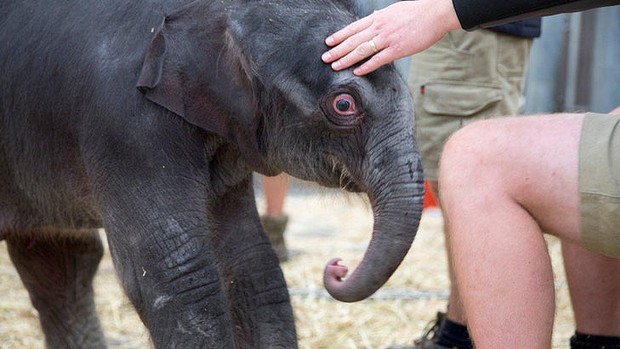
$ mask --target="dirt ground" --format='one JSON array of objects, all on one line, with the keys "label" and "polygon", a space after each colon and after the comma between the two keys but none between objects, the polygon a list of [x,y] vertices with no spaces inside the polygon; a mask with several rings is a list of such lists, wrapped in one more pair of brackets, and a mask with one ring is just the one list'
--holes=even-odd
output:
[{"label": "dirt ground", "polygon": [[[441,215],[435,210],[425,210],[416,240],[406,259],[387,284],[370,299],[358,303],[346,304],[331,299],[324,290],[321,279],[324,264],[332,257],[339,256],[350,267],[356,266],[366,248],[372,228],[372,216],[369,206],[361,196],[329,191],[297,182],[286,201],[286,209],[291,218],[286,236],[292,256],[291,260],[282,265],[289,287],[295,314],[300,348],[318,349],[386,348],[390,345],[410,343],[422,333],[427,323],[435,317],[436,312],[445,310],[448,284]],[[6,244],[2,241],[0,248],[0,349],[44,348],[36,311],[31,307],[28,297],[6,253]],[[95,285],[97,296],[96,301],[110,348],[129,349],[150,348],[148,335],[120,288],[107,252],[98,270]],[[558,242],[553,239],[548,239],[556,277],[557,309],[552,348],[568,348],[568,338],[573,334],[574,327]],[[259,209],[263,209],[261,195],[258,187]]]}]

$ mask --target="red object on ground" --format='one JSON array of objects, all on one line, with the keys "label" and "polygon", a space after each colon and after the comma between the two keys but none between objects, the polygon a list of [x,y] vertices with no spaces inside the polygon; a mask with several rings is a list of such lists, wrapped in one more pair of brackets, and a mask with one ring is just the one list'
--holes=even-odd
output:
[{"label": "red object on ground", "polygon": [[438,207],[437,201],[430,188],[430,185],[428,181],[429,180],[425,180],[425,194],[423,206],[423,209],[435,207]]}]

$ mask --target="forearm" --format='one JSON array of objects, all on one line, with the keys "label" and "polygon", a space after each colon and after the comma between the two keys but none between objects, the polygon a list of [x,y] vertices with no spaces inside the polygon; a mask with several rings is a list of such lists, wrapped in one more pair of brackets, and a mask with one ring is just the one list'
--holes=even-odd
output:
[{"label": "forearm", "polygon": [[462,28],[468,30],[500,24],[506,23],[521,19],[550,15],[567,12],[579,11],[594,8],[620,4],[620,0],[504,0],[500,1],[480,0],[452,0],[456,12]]}]

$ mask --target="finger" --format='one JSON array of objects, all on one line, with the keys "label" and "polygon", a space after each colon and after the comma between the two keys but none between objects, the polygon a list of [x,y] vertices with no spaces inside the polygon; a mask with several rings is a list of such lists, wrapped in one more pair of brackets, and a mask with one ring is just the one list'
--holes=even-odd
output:
[{"label": "finger", "polygon": [[331,63],[340,59],[354,50],[357,46],[357,40],[353,37],[349,37],[348,39],[326,52],[321,56],[322,60],[326,63]]},{"label": "finger", "polygon": [[332,69],[336,70],[336,71],[345,69],[350,67],[367,58],[377,54],[383,49],[382,39],[378,36],[374,37],[361,43],[353,50],[351,52],[332,63]]},{"label": "finger", "polygon": [[345,69],[373,55],[379,51],[380,47],[376,42],[376,40],[371,39],[363,42],[358,45],[353,50],[336,61],[332,63],[332,68],[337,71]]},{"label": "finger", "polygon": [[345,57],[354,53],[363,57],[360,59],[352,59],[356,57],[352,56],[341,63],[348,62],[350,63],[340,69],[344,69],[352,64],[364,58],[368,57],[368,50],[372,53],[374,53],[370,46],[368,46],[368,42],[372,36],[366,31],[359,32],[349,37],[344,41],[322,55],[322,60],[326,63],[331,63],[340,60]]},{"label": "finger", "polygon": [[358,67],[357,67],[352,71],[356,75],[361,76],[365,75],[374,71],[380,67],[393,61],[394,59],[389,49],[384,49],[386,50],[381,51],[374,55],[368,60]]},{"label": "finger", "polygon": [[329,46],[333,46],[337,45],[341,43],[348,38],[364,30],[370,26],[372,23],[372,14],[349,24],[349,25],[326,38],[325,43]]}]

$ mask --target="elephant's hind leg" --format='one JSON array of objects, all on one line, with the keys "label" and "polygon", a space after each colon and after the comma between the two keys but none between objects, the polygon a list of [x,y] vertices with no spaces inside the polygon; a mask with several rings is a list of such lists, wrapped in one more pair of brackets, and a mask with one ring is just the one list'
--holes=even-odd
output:
[{"label": "elephant's hind leg", "polygon": [[46,338],[47,348],[53,349],[58,348],[68,349],[79,348],[97,349],[106,347],[102,329],[96,313],[93,295],[92,281],[103,252],[103,246],[96,231],[86,232],[69,236],[59,233],[51,238],[47,230],[45,233],[31,232],[23,234],[11,234],[7,239],[9,254],[29,294],[34,307],[38,310],[43,331]]}]

